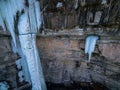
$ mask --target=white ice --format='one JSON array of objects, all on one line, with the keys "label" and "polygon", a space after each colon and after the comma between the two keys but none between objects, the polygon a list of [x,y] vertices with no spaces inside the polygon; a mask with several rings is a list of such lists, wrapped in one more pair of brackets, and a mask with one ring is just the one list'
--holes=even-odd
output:
[{"label": "white ice", "polygon": [[62,2],[58,2],[56,6],[56,8],[59,8],[63,6],[63,3]]},{"label": "white ice", "polygon": [[[37,0],[28,0],[29,6],[30,7],[25,6],[25,0],[0,0],[0,24],[3,28],[4,30],[8,30],[10,33],[12,37],[12,43],[13,51],[21,56],[20,62],[17,62],[18,68],[23,67],[23,69],[24,73],[19,72],[19,77],[25,73],[26,80],[29,81],[29,73],[30,73],[31,80],[32,84],[32,90],[46,90],[44,79],[42,71],[42,69],[40,61],[39,56],[36,45],[36,34],[40,28],[41,24],[41,17],[39,1]],[[18,36],[15,32],[15,30],[18,30]],[[23,78],[22,77],[20,81],[22,81]],[[18,17],[15,16],[18,14]],[[27,66],[28,64],[28,68],[27,70]],[[19,28],[14,28],[17,27]],[[29,72],[28,71],[29,68]],[[23,11],[25,12],[22,12]]]},{"label": "white ice", "polygon": [[92,54],[93,53],[95,48],[96,42],[98,40],[98,36],[89,36],[86,38],[85,45],[85,53],[88,53],[89,57],[88,55],[88,60],[90,63],[90,61]]}]

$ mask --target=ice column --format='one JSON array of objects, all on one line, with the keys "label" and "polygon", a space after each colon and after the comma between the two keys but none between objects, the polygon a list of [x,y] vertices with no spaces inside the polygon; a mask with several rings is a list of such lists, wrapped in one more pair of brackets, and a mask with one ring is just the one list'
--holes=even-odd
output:
[{"label": "ice column", "polygon": [[92,51],[93,53],[95,48],[96,42],[98,40],[98,36],[89,36],[86,38],[85,45],[85,53],[88,53],[89,57],[88,55],[88,59],[89,63],[92,55]]},{"label": "ice column", "polygon": [[[46,90],[45,82],[44,79],[42,71],[42,69],[39,56],[36,45],[36,39],[37,27],[38,26],[34,25],[31,20],[31,24],[29,21],[28,14],[29,13],[24,13],[20,16],[18,24],[19,38],[21,46],[23,53],[26,57],[27,62],[29,70],[32,83],[32,90]],[[30,19],[32,20],[33,19],[34,17],[32,18]],[[33,30],[35,29],[36,29],[34,32]],[[32,15],[30,16],[32,17]],[[36,19],[33,20],[34,21]],[[32,27],[32,30],[31,29]]]},{"label": "ice column", "polygon": [[[21,63],[24,68],[26,68],[26,69],[23,70],[26,71],[27,69],[26,67],[28,66],[28,68],[31,80],[32,86],[32,90],[46,90],[46,87],[42,71],[42,67],[41,65],[39,56],[36,45],[36,34],[38,31],[41,25],[41,18],[39,2],[38,0],[0,0],[0,24],[3,28],[4,30],[8,30],[10,33],[12,37],[14,43],[13,48],[14,52],[15,51],[22,57],[19,63]],[[20,72],[19,74],[19,78],[24,73],[22,72]],[[15,33],[15,30],[18,30],[18,34]],[[25,66],[24,62],[27,62],[27,65]],[[20,80],[23,81],[23,78],[20,78]],[[29,73],[26,73],[26,77],[28,74]],[[17,67],[19,68],[21,65]],[[27,3],[28,5],[24,4]],[[18,39],[16,38],[17,36],[18,38]],[[15,28],[16,27],[18,28]]]}]

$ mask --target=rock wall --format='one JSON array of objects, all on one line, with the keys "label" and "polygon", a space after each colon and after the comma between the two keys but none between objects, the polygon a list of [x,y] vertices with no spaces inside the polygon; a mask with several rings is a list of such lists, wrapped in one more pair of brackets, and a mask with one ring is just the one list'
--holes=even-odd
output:
[{"label": "rock wall", "polygon": [[[79,81],[80,82],[98,82],[103,84],[112,90],[119,90],[120,88],[120,78],[119,80],[120,74],[120,55],[120,21],[120,5],[119,7],[120,1],[118,0],[49,0],[41,0],[41,7],[43,19],[43,23],[42,25],[40,34],[38,36],[37,44],[40,52],[40,56],[42,61],[45,78],[47,82],[60,83],[65,83],[67,84]],[[97,44],[90,63],[87,62],[87,57],[89,56],[84,53],[85,47],[85,38],[89,35],[95,35],[99,36],[99,41],[98,39]]]},{"label": "rock wall", "polygon": [[[59,83],[70,84],[74,82],[98,82],[105,85],[106,86],[110,89],[113,90],[119,90],[120,86],[120,62],[120,43],[119,36],[116,37],[107,35],[108,36],[103,35],[97,42],[97,44],[94,52],[92,56],[91,61],[89,64],[87,61],[87,57],[89,56],[84,53],[85,47],[85,35],[67,35],[69,34],[63,35],[60,34],[56,35],[50,35],[42,36],[44,35],[39,35],[37,39],[37,44],[39,49],[40,55],[40,57],[42,61],[43,69],[46,81],[49,82],[55,83]],[[86,33],[86,34],[90,35],[87,33]]]},{"label": "rock wall", "polygon": [[[18,72],[22,70],[22,68],[20,69],[18,69],[16,64],[15,62],[19,59],[21,58],[18,54],[13,52],[11,44],[11,39],[12,39],[9,33],[10,32],[4,32],[0,26],[0,82],[6,82],[8,86],[8,89],[11,90],[23,90],[23,89],[27,90],[26,88],[30,87],[30,86],[27,82],[23,81],[21,84],[19,81]],[[30,90],[29,88],[28,90]]]},{"label": "rock wall", "polygon": [[17,71],[15,63],[16,59],[19,58],[17,54],[13,53],[10,43],[11,43],[10,40],[10,35],[4,32],[3,33],[0,29],[0,82],[5,81],[6,81],[10,88],[12,89],[17,87],[17,79],[16,81],[17,75]]},{"label": "rock wall", "polygon": [[[37,37],[37,45],[39,50],[46,82],[59,83],[69,84],[75,82],[98,82],[105,85],[106,86],[110,89],[113,90],[120,90],[120,34],[120,0],[91,0],[93,1],[87,0],[40,0],[41,4],[41,10],[42,10],[41,14],[43,17],[43,21],[42,26],[40,32]],[[18,80],[17,74],[19,70],[17,70],[15,63],[15,62],[19,57],[18,55],[12,52],[12,49],[10,44],[11,36],[7,33],[1,31],[1,28],[0,31],[0,81],[7,81],[12,89],[15,89],[22,85],[24,89],[24,85],[22,84],[19,85]],[[98,35],[99,37],[95,50],[92,56],[91,61],[89,64],[87,61],[88,57],[89,56],[84,53],[85,47],[85,38],[89,35]],[[22,89],[22,87],[19,88]],[[102,12],[100,13],[97,12]]]}]

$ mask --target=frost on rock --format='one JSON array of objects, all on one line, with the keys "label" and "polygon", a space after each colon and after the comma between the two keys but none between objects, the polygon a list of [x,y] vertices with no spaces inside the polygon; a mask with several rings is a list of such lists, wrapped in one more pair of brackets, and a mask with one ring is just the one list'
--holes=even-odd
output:
[{"label": "frost on rock", "polygon": [[86,38],[85,45],[85,53],[88,53],[89,57],[88,55],[88,59],[89,63],[92,55],[92,51],[93,53],[95,48],[96,42],[98,40],[98,36],[89,36]]}]

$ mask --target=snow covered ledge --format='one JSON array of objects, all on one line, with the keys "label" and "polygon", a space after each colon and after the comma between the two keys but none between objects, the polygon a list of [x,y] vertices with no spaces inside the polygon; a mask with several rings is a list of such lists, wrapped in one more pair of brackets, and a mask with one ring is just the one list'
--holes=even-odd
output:
[{"label": "snow covered ledge", "polygon": [[[12,39],[14,45],[12,45],[14,49],[24,60],[20,62],[23,64],[24,61],[28,63],[26,64],[28,65],[21,65],[25,67],[22,68],[25,69],[24,71],[26,71],[27,66],[29,71],[32,85],[32,90],[46,90],[46,87],[43,74],[39,56],[36,45],[36,35],[38,30],[39,30],[41,23],[40,9],[39,2],[36,0],[27,0],[29,1],[23,0],[1,0],[0,3],[0,24],[3,28],[4,30],[8,29],[11,35],[13,40]],[[15,30],[18,30],[18,34],[15,33]],[[25,6],[25,3],[27,3],[30,5]],[[28,74],[26,74],[25,76],[27,79],[28,75],[27,77]],[[22,53],[21,51],[22,49]],[[29,81],[28,79],[27,81]],[[18,28],[15,28],[16,27]],[[17,37],[19,38],[16,38]]]}]

